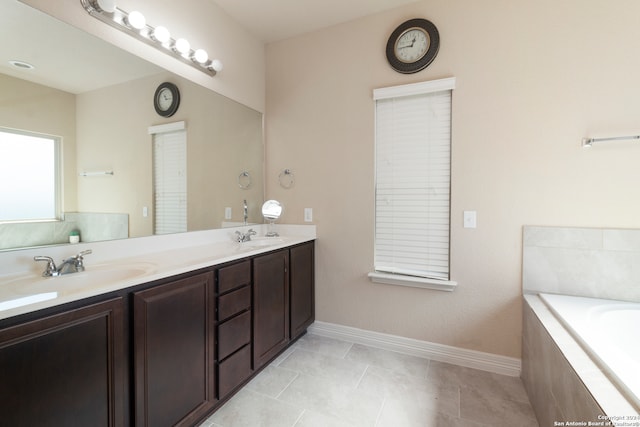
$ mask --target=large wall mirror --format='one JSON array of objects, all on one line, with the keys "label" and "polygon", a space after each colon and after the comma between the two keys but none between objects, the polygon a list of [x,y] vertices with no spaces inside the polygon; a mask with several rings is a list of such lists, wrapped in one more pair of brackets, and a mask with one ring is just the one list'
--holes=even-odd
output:
[{"label": "large wall mirror", "polygon": [[[174,206],[185,213],[184,224],[174,231],[195,231],[240,224],[245,221],[244,206],[246,201],[249,224],[263,221],[260,210],[263,200],[263,159],[262,114],[136,57],[86,33],[19,2],[11,1],[3,5],[0,25],[0,130],[15,130],[59,137],[61,147],[59,160],[61,181],[57,198],[61,213],[58,221],[18,222],[0,220],[0,250],[66,243],[71,232],[79,231],[82,242],[148,236],[158,232],[156,211],[161,204],[155,191],[158,173],[185,174],[186,194],[177,197],[176,204],[162,204],[169,216]],[[152,130],[183,121],[185,142],[185,166],[176,170],[158,167],[177,157],[168,149],[161,152]],[[157,115],[153,103],[154,92],[164,82],[171,82],[179,88],[181,101],[177,113],[168,118]],[[18,183],[31,173],[23,169],[8,178]],[[22,61],[36,67],[30,70],[23,64],[11,65],[9,61]],[[25,194],[23,199],[13,203],[26,203],[35,196]],[[7,189],[11,182],[1,182]],[[0,205],[10,203],[0,199]]]}]

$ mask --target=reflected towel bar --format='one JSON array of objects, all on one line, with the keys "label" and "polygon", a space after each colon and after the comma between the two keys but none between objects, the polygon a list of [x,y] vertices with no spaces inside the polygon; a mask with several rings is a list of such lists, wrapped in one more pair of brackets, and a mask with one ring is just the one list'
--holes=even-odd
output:
[{"label": "reflected towel bar", "polygon": [[97,171],[93,172],[83,172],[79,173],[79,176],[86,177],[93,176],[110,175],[114,175],[114,172],[112,171]]},{"label": "reflected towel bar", "polygon": [[591,147],[595,143],[614,141],[640,139],[640,135],[635,135],[631,136],[610,137],[596,138],[584,138],[582,141],[582,147]]}]

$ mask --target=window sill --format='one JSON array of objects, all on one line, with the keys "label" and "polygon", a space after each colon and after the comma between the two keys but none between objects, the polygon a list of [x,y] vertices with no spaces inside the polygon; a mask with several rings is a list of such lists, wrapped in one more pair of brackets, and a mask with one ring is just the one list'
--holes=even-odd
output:
[{"label": "window sill", "polygon": [[453,281],[441,280],[418,277],[394,274],[375,272],[370,272],[368,276],[372,282],[377,283],[412,287],[449,292],[451,292],[457,287],[457,282]]}]

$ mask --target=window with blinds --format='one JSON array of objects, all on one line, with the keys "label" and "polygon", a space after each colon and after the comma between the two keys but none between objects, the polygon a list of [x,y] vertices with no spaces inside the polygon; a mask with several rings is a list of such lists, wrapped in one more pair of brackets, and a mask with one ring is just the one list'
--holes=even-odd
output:
[{"label": "window with blinds", "polygon": [[373,280],[377,278],[392,277],[397,281],[407,276],[411,282],[449,281],[450,191],[451,159],[451,100],[455,79],[440,80],[375,90],[374,97],[376,104],[376,188],[375,211],[375,273],[370,274]]},{"label": "window with blinds", "polygon": [[177,131],[163,132],[154,134],[153,147],[154,217],[154,234],[164,234],[182,232],[187,231],[187,188],[186,137],[186,129]]}]

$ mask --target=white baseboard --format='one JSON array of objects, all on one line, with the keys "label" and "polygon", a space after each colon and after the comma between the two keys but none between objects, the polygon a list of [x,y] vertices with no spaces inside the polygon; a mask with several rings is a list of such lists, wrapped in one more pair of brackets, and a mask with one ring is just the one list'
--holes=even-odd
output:
[{"label": "white baseboard", "polygon": [[382,333],[369,331],[341,325],[317,321],[308,328],[308,333],[321,336],[353,342],[378,348],[452,364],[510,376],[520,376],[521,370],[521,363],[520,359],[460,348]]}]

